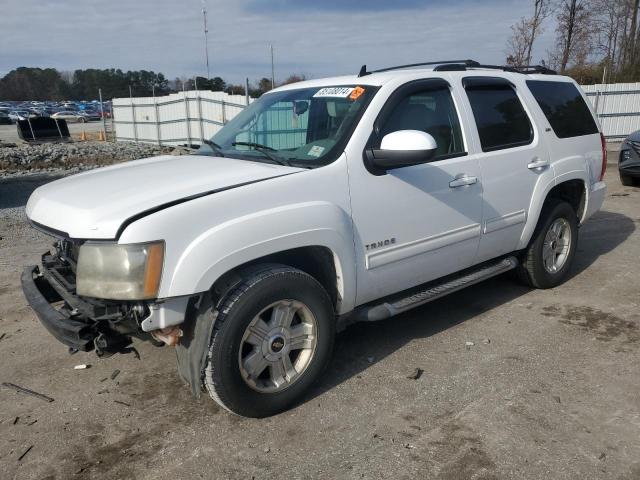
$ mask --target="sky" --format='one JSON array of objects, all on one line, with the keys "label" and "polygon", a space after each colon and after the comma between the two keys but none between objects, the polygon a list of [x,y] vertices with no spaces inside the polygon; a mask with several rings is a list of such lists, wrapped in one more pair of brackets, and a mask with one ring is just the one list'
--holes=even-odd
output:
[{"label": "sky", "polygon": [[[212,76],[220,76],[228,82],[241,83],[247,76],[251,81],[271,75],[269,45],[274,44],[276,80],[282,80],[291,74],[303,74],[309,78],[354,73],[365,63],[370,69],[421,61],[471,58],[486,63],[504,63],[507,38],[510,34],[510,26],[532,9],[532,0],[232,0],[206,0],[209,36],[209,58]],[[151,70],[164,73],[168,78],[206,76],[202,7],[202,0],[0,0],[0,76],[19,66],[56,68],[63,71],[81,68],[120,68],[124,70]],[[533,56],[538,62],[553,43],[553,25],[549,24],[535,47]]]}]

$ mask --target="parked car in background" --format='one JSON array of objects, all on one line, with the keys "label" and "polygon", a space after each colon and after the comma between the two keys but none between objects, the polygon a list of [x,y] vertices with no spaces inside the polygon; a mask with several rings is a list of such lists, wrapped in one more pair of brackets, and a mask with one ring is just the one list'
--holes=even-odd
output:
[{"label": "parked car in background", "polygon": [[11,124],[12,122],[10,118],[9,119],[9,114],[3,111],[0,111],[0,124]]},{"label": "parked car in background", "polygon": [[86,116],[88,121],[101,120],[102,118],[101,114],[99,111],[91,110],[85,110],[81,113]]},{"label": "parked car in background", "polygon": [[14,123],[18,121],[25,120],[31,118],[35,118],[38,116],[32,112],[25,110],[13,110],[15,111],[11,111],[8,115],[11,121]]},{"label": "parked car in background", "polygon": [[79,112],[71,111],[63,111],[52,114],[51,117],[52,118],[60,120],[64,119],[68,122],[73,122],[84,123],[88,121],[88,117],[84,114]]},{"label": "parked car in background", "polygon": [[631,186],[640,183],[640,130],[629,135],[622,143],[621,147],[618,167],[621,183],[626,186]]}]

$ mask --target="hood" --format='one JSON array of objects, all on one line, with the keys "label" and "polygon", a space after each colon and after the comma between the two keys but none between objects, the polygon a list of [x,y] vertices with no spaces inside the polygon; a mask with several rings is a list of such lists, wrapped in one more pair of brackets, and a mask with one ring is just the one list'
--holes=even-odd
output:
[{"label": "hood", "polygon": [[115,239],[121,225],[131,217],[195,197],[299,171],[303,169],[236,159],[196,155],[172,156],[167,155],[129,162],[89,171],[52,182],[36,189],[27,202],[26,213],[30,220],[47,228],[63,232],[72,238],[87,239]]}]

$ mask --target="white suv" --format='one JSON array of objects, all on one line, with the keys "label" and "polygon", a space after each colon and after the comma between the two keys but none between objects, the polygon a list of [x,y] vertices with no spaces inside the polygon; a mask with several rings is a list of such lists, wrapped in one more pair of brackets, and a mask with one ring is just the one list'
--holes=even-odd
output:
[{"label": "white suv", "polygon": [[131,351],[131,336],[176,346],[180,375],[198,396],[204,385],[213,399],[232,412],[247,416],[266,416],[281,411],[297,401],[318,378],[330,357],[336,332],[353,322],[382,320],[508,270],[517,269],[523,281],[535,288],[551,288],[566,280],[576,249],[579,225],[600,208],[604,200],[605,143],[593,114],[576,82],[541,68],[514,69],[481,65],[470,60],[406,66],[342,77],[307,81],[275,89],[254,102],[191,156],[160,156],[108,167],[57,180],[34,191],[26,209],[33,226],[58,239],[53,250],[43,256],[42,266],[27,266],[22,278],[25,295],[47,330],[73,350],[96,350],[99,355]]}]

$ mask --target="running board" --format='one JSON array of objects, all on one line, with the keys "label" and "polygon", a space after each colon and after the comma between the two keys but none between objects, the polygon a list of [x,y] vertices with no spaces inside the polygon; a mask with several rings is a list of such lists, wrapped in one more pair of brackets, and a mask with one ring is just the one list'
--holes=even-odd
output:
[{"label": "running board", "polygon": [[405,297],[400,297],[381,304],[363,307],[357,312],[351,322],[366,321],[377,321],[386,319],[427,303],[464,288],[513,269],[518,265],[518,261],[515,257],[511,256],[494,263],[489,264],[458,277],[450,279],[440,284],[430,286],[426,289]]}]

